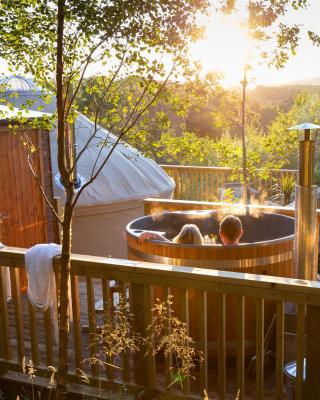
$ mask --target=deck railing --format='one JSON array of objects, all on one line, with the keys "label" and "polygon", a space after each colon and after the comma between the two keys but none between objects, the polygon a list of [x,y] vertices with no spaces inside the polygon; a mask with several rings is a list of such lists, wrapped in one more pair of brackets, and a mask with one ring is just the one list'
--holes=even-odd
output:
[{"label": "deck railing", "polygon": [[[73,255],[71,273],[71,297],[73,318],[70,327],[70,365],[69,383],[81,383],[79,371],[84,369],[90,380],[90,385],[115,391],[126,385],[128,397],[142,387],[157,388],[162,394],[163,399],[183,399],[200,398],[204,388],[208,391],[210,398],[226,399],[228,393],[234,397],[240,389],[240,399],[248,398],[263,399],[265,386],[264,381],[266,367],[274,368],[274,398],[284,399],[284,378],[283,371],[285,360],[285,303],[291,303],[296,309],[296,343],[295,358],[297,362],[297,374],[295,390],[297,400],[317,398],[311,397],[312,390],[319,390],[320,362],[319,343],[320,283],[307,281],[193,268],[172,266],[86,256]],[[180,292],[179,317],[189,325],[190,291],[196,290],[198,294],[198,331],[200,336],[199,345],[204,354],[204,362],[194,372],[197,380],[185,380],[182,391],[177,387],[169,389],[171,360],[149,354],[146,358],[127,354],[121,358],[122,370],[109,368],[105,371],[95,365],[90,367],[82,361],[93,353],[96,345],[92,339],[106,315],[98,315],[94,305],[100,297],[106,313],[111,296],[111,281],[116,281],[127,298],[136,323],[140,329],[151,321],[151,307],[154,301],[152,288],[161,286],[164,298],[174,288]],[[0,251],[0,304],[1,326],[0,371],[3,376],[13,370],[20,371],[23,358],[32,359],[39,370],[46,365],[57,365],[57,346],[54,340],[53,327],[53,318],[48,311],[44,313],[35,312],[20,291],[19,277],[24,268],[25,249],[3,247]],[[236,363],[231,368],[227,359],[226,309],[231,295],[235,297],[237,310],[235,323],[237,352],[235,356]],[[218,350],[217,359],[208,359],[208,334],[211,328],[207,300],[211,293],[215,293],[218,313]],[[255,304],[251,322],[255,329],[255,356],[253,360],[253,377],[247,377],[248,360],[245,353],[246,318],[246,303]],[[265,302],[274,301],[275,325],[271,328],[265,325],[264,310]],[[266,343],[270,331],[275,334],[274,357],[266,366],[267,354]],[[10,269],[12,301],[8,302],[6,297],[7,283],[5,266]],[[303,386],[303,363],[307,356],[307,386]],[[55,261],[56,272],[59,267],[59,259]],[[311,390],[307,396],[305,390]]]},{"label": "deck railing", "polygon": [[[176,165],[160,165],[174,181],[176,185],[174,195],[174,199],[184,200],[215,201],[219,200],[219,189],[224,184],[232,181],[231,178],[233,174],[231,168],[223,167],[184,166]],[[298,170],[282,169],[271,169],[268,179],[256,181],[253,185],[265,194],[271,195],[271,190],[274,185],[279,184],[284,176],[298,176]]]},{"label": "deck railing", "polygon": [[[263,212],[268,213],[276,213],[294,217],[295,213],[295,209],[291,207],[270,206],[264,205],[248,205],[244,206],[241,204],[235,204],[223,202],[190,201],[186,200],[158,199],[160,198],[148,198],[143,200],[144,206],[144,214],[149,215],[169,211],[173,212],[176,211],[203,210],[217,210],[218,212],[232,214],[244,213],[248,210],[255,215]],[[320,208],[317,211],[317,217],[320,225]]]}]

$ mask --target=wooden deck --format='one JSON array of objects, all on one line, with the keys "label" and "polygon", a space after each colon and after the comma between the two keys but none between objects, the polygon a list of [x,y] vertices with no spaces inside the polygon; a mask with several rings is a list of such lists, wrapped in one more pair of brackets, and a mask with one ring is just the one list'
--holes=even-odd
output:
[{"label": "wooden deck", "polygon": [[[294,357],[297,361],[298,378],[296,388],[296,400],[303,400],[303,359],[318,361],[309,365],[309,373],[319,376],[318,353],[310,351],[314,335],[318,335],[318,321],[305,325],[306,315],[315,315],[320,306],[320,283],[283,278],[201,269],[194,269],[78,255],[73,255],[71,266],[71,295],[73,306],[73,321],[70,326],[70,368],[69,383],[81,383],[75,374],[78,367],[86,372],[90,379],[90,385],[99,388],[99,381],[105,389],[117,391],[124,386],[132,393],[144,387],[160,389],[161,395],[158,399],[189,399],[200,398],[203,388],[207,388],[210,399],[235,399],[238,387],[243,389],[239,399],[285,399],[283,369],[286,360],[286,353],[290,345],[285,334],[285,321],[284,308],[285,302],[293,302],[297,311],[295,325],[297,334],[292,348]],[[143,326],[152,319],[151,308],[153,304],[153,285],[162,285],[164,296],[173,291],[180,291],[179,318],[189,323],[190,309],[193,305],[188,293],[190,289],[199,291],[199,308],[197,345],[204,352],[205,360],[194,372],[194,379],[185,382],[183,393],[177,384],[172,392],[166,388],[172,380],[169,373],[172,362],[162,356],[140,355],[134,358],[129,354],[113,362],[124,368],[106,371],[83,362],[93,352],[92,335],[103,322],[104,313],[95,312],[95,303],[101,299],[106,305],[111,295],[110,284],[112,280],[118,281],[121,292],[129,283],[130,291],[129,300],[135,326]],[[13,301],[7,302],[4,296],[4,276],[0,273],[0,301],[1,323],[0,372],[21,371],[22,358],[31,359],[40,367],[57,364],[57,347],[54,342],[53,317],[42,313],[35,313],[28,305],[26,295],[20,296],[19,272],[23,269],[25,249],[3,248],[0,252],[0,265],[10,267]],[[231,295],[236,297],[239,307],[237,319],[237,355],[232,359],[226,355],[228,340],[224,315]],[[219,316],[217,351],[217,357],[210,356],[209,330],[213,328],[207,306],[207,293],[215,293],[219,299],[218,310]],[[247,325],[243,305],[247,300],[256,303],[250,324],[255,325],[255,360],[248,371],[250,359],[246,357],[246,338],[244,333]],[[268,327],[264,322],[264,301],[275,301],[276,322],[272,328],[273,338],[268,346]],[[54,265],[59,267],[59,259]],[[315,381],[315,391],[319,382]]]},{"label": "wooden deck", "polygon": [[[81,340],[83,352],[83,359],[82,370],[90,376],[90,367],[87,360],[90,356],[90,335],[89,328],[87,295],[85,278],[79,278]],[[33,323],[38,327],[37,332],[37,340],[39,351],[39,358],[38,365],[45,368],[49,365],[57,365],[57,359],[58,349],[53,328],[51,332],[52,348],[52,354],[47,355],[46,344],[48,341],[47,334],[45,333],[46,315],[40,312],[35,313],[36,318]],[[22,319],[23,329],[24,335],[23,339],[25,352],[25,360],[26,366],[33,359],[32,354],[30,323],[30,309],[27,294],[21,295]],[[265,390],[264,399],[274,399],[276,386],[275,373],[275,353],[271,354],[271,348],[270,353],[266,359],[265,380]],[[17,333],[14,302],[9,300],[8,305],[10,342],[12,347],[12,359],[18,362],[18,349],[16,337]],[[227,373],[228,379],[227,383],[228,393],[226,399],[234,400],[237,392],[236,381],[236,361],[234,357],[227,360]],[[209,399],[218,399],[218,395],[215,389],[218,385],[218,370],[217,359],[211,358],[208,363]],[[246,399],[255,399],[255,362],[249,357],[246,361],[247,372],[246,379]],[[95,279],[94,286],[94,296],[96,308],[97,329],[103,325],[103,306],[101,281]],[[76,367],[74,353],[74,337],[73,324],[71,321],[70,327],[69,362],[70,371],[76,372]],[[162,357],[158,357],[157,362],[157,385],[161,386],[165,385],[163,377],[164,361]],[[198,370],[193,371],[194,382],[191,381],[191,391],[197,391],[197,383],[200,379]],[[116,288],[118,283],[111,280],[111,287],[114,287],[113,300],[114,304],[117,304],[119,297],[119,293]],[[128,376],[128,383],[133,382],[133,361],[129,360],[132,368]],[[122,373],[114,369],[114,381],[120,381]],[[52,327],[54,326],[54,311],[52,307],[50,311]],[[286,348],[291,348],[294,344],[289,336]],[[115,365],[120,366],[121,360],[114,360]],[[105,371],[100,370],[100,374],[107,376]],[[291,360],[289,352],[286,357]]]},{"label": "wooden deck", "polygon": [[[48,313],[34,312],[35,318],[33,322],[30,317],[30,304],[27,298],[27,294],[25,292],[21,297],[22,320],[24,336],[23,338],[24,344],[26,361],[32,360],[31,333],[30,327],[32,323],[38,327],[37,332],[37,342],[39,349],[39,365],[44,366],[53,365],[57,365],[57,355],[58,349],[54,329],[55,325],[54,321],[55,317],[54,307],[50,307],[51,330],[50,339],[53,345],[53,357],[51,361],[46,350],[46,341],[48,341],[45,332],[45,321],[48,317]],[[89,331],[88,310],[86,289],[85,278],[79,278],[80,304],[80,319],[81,333],[84,352],[84,359],[89,358]],[[9,335],[13,350],[12,357],[13,360],[18,360],[17,340],[15,338],[17,334],[17,325],[14,302],[11,298],[8,302],[9,328]],[[97,326],[103,325],[103,307],[101,309],[102,289],[98,282],[95,283],[95,300],[97,307]],[[69,351],[69,361],[71,370],[75,370],[75,362],[73,353]],[[71,320],[70,327],[70,350],[74,349],[73,338],[73,324]],[[116,292],[113,298],[117,299],[118,296]]]}]

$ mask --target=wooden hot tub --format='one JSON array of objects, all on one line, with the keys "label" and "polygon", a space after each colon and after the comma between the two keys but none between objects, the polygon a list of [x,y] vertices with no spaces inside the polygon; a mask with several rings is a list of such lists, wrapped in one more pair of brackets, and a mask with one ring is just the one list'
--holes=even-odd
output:
[{"label": "wooden hot tub", "polygon": [[[239,215],[243,225],[244,233],[239,245],[224,246],[218,243],[211,245],[184,245],[154,240],[148,240],[140,244],[138,239],[141,232],[147,230],[165,232],[168,239],[173,239],[185,223],[192,223],[198,226],[203,235],[215,234],[218,238],[219,223],[223,216],[214,211],[192,211],[188,212],[169,212],[143,217],[132,221],[127,227],[128,258],[134,260],[212,269],[288,277],[293,277],[293,255],[294,219],[283,215],[262,213],[258,216],[250,215]],[[236,329],[235,324],[236,298],[230,294],[227,298],[226,315],[227,327],[228,355],[235,355],[236,345]],[[217,302],[215,293],[208,293],[208,326],[209,354],[213,355],[217,340]],[[255,300],[246,299],[246,340],[247,356],[255,353]],[[190,333],[196,340],[198,336],[197,317],[197,294],[196,290],[189,290]],[[275,312],[275,303],[265,301],[265,327],[268,328]],[[174,289],[173,293],[175,300],[175,310],[179,314],[179,289]],[[161,287],[155,287],[155,298],[163,296]]]}]

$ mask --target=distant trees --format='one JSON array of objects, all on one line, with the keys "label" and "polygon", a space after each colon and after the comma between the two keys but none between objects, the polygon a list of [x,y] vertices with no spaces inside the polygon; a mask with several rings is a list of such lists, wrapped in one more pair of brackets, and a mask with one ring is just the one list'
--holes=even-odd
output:
[{"label": "distant trees", "polygon": [[[320,120],[320,94],[314,94],[303,92],[296,96],[291,107],[288,111],[279,111],[264,133],[260,127],[252,125],[248,127],[247,138],[247,142],[248,170],[251,182],[259,178],[267,178],[270,168],[287,168],[298,169],[298,145],[299,147],[298,134],[296,131],[289,131],[288,128],[302,122],[309,121],[319,124]],[[239,139],[227,137],[215,142],[211,148],[215,159],[214,165],[228,166],[232,167],[236,174],[241,168],[241,144]],[[319,152],[316,152],[316,179],[320,183],[320,159]],[[316,145],[319,146],[319,137],[316,141]]]},{"label": "distant trees", "polygon": [[[240,101],[238,93],[222,88],[217,80],[212,82],[200,81],[189,81],[182,84],[170,83],[163,91],[157,103],[151,106],[125,138],[141,151],[161,163],[169,163],[187,165],[202,165],[229,166],[234,170],[233,179],[239,179],[242,166],[242,159],[240,135]],[[271,168],[297,168],[297,155],[298,143],[296,133],[286,130],[291,126],[304,120],[319,121],[319,94],[303,92],[291,100],[292,106],[281,103],[273,105],[272,97],[265,107],[257,101],[249,101],[247,132],[248,171],[251,183],[268,176]],[[104,102],[100,111],[100,124],[117,134],[117,119],[129,112],[135,97],[139,96],[141,78],[131,77],[124,81],[116,82],[114,88],[118,92],[113,103]],[[90,79],[81,93],[79,104],[79,109],[93,119],[95,113],[90,109],[96,102],[96,96],[100,99],[103,76]]]},{"label": "distant trees", "polygon": [[[240,93],[223,88],[219,82],[219,76],[213,74],[204,80],[190,80],[183,83],[169,82],[162,92],[157,102],[148,109],[126,136],[126,140],[145,154],[162,163],[168,163],[188,165],[211,165],[233,167],[235,179],[239,179],[241,169],[240,112]],[[300,111],[298,105],[303,103],[301,99],[304,95],[299,95],[291,112],[287,113],[281,109],[282,103],[273,105],[273,96],[265,106],[251,99],[251,93],[248,100],[247,122],[248,170],[251,182],[267,176],[270,168],[296,167],[296,139],[292,140],[287,127],[293,124],[288,115],[298,115]],[[106,99],[101,103],[99,111],[99,123],[118,136],[118,121],[126,117],[141,93],[143,82],[142,77],[130,76],[125,79],[113,82],[112,89],[114,93],[111,101]],[[98,76],[86,80],[79,97],[79,109],[89,117],[94,118],[106,77]],[[279,121],[284,120],[283,126],[279,126]],[[308,101],[304,108],[311,107]]]},{"label": "distant trees", "polygon": [[[297,168],[298,164],[298,133],[295,131],[288,131],[288,128],[303,122],[312,122],[320,125],[320,93],[316,94],[311,94],[307,92],[302,92],[295,97],[293,104],[289,111],[285,112],[279,112],[275,119],[270,125],[268,135],[268,139],[270,143],[277,151],[279,155],[284,161],[284,165],[288,168]],[[316,151],[316,179],[317,183],[320,183],[320,158],[319,151]],[[316,137],[316,146],[319,146],[319,139],[317,134]]]},{"label": "distant trees", "polygon": [[[234,170],[233,179],[240,179],[242,164],[240,133],[240,93],[223,88],[220,84],[218,75],[213,74],[205,80],[190,80],[183,83],[169,82],[156,103],[151,106],[128,133],[126,140],[145,154],[160,162],[187,165],[202,165],[229,166]],[[303,120],[318,121],[319,95],[312,86],[311,92],[304,92],[294,96],[299,88],[293,87],[278,88],[275,96],[272,90],[258,88],[249,94],[247,117],[247,165],[250,182],[255,182],[262,178],[267,178],[271,168],[297,168],[297,152],[298,144],[296,133],[287,130],[287,128]],[[125,117],[131,110],[135,100],[141,93],[142,77],[132,76],[113,83],[114,96],[112,102],[106,100],[101,104],[99,123],[114,133],[119,135],[117,121]],[[91,118],[95,117],[95,108],[105,83],[105,77],[99,76],[87,79],[79,98],[79,109]],[[259,102],[260,97],[263,101]]]},{"label": "distant trees", "polygon": [[[227,90],[220,85],[220,76],[216,74],[210,74],[204,79],[191,79],[182,83],[174,82],[169,82],[158,97],[157,102],[152,104],[126,136],[126,140],[145,154],[151,156],[161,162],[204,164],[208,163],[208,153],[210,149],[209,140],[217,140],[226,135],[234,137],[239,136],[240,118],[240,101],[239,94],[231,90]],[[131,76],[121,80],[117,80],[112,83],[113,99],[105,98],[101,104],[99,102],[105,84],[106,76],[96,76],[87,79],[80,93],[79,102],[79,110],[90,118],[94,118],[96,111],[96,104],[99,104],[99,123],[114,134],[119,135],[119,126],[118,122],[131,112],[136,100],[141,94],[144,82],[143,78],[136,76]],[[249,107],[247,120],[249,124],[259,126],[259,115],[251,111]]]},{"label": "distant trees", "polygon": [[[221,137],[224,133],[236,134],[239,122],[239,111],[240,103],[239,96],[234,92],[224,89],[220,84],[218,75],[210,74],[203,80],[194,78],[182,83],[174,82],[168,82],[155,104],[151,106],[137,124],[135,128],[143,130],[148,128],[149,133],[154,140],[159,139],[161,134],[169,128],[177,135],[185,130],[193,132],[201,136],[209,136],[213,138]],[[112,103],[109,98],[105,98],[100,108],[101,120],[105,128],[116,134],[114,119],[116,114],[118,119],[130,111],[135,98],[139,96],[144,85],[143,78],[136,76],[131,76],[123,80],[117,80],[112,83],[112,89],[117,95],[112,97]],[[79,105],[81,111],[91,117],[95,114],[94,108],[105,84],[106,77],[96,76],[86,80],[86,85],[82,89]]]}]

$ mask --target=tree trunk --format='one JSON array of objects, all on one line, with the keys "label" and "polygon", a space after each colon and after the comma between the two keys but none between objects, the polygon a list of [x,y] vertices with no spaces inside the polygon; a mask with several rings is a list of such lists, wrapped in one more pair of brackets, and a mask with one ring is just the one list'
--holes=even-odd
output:
[{"label": "tree trunk", "polygon": [[72,230],[72,218],[73,210],[69,201],[66,201],[64,211],[63,233],[62,248],[59,291],[60,294],[58,311],[59,323],[59,350],[58,373],[57,399],[62,400],[66,399],[67,393],[68,354],[69,317],[68,312],[69,300],[68,296],[69,290],[70,262]]},{"label": "tree trunk", "polygon": [[57,48],[56,77],[57,93],[56,97],[57,103],[57,128],[58,136],[57,140],[58,148],[58,165],[62,183],[65,189],[66,200],[64,208],[63,225],[62,252],[60,270],[60,280],[59,291],[60,295],[58,308],[59,330],[59,354],[56,398],[59,400],[65,400],[67,396],[68,351],[69,318],[68,313],[68,309],[69,301],[68,296],[70,269],[71,241],[72,231],[72,221],[73,209],[72,204],[74,196],[74,190],[73,183],[70,179],[70,161],[68,164],[68,155],[66,123],[65,106],[64,70],[63,45],[65,13],[65,0],[58,0],[58,11],[57,18],[58,22],[57,29]]},{"label": "tree trunk", "polygon": [[243,87],[242,96],[242,127],[241,131],[242,143],[242,165],[243,187],[243,200],[244,204],[248,204],[249,199],[248,196],[248,180],[247,165],[246,142],[245,138],[246,116],[246,97],[247,75],[247,66],[245,66],[244,71],[243,81],[241,82]]}]

